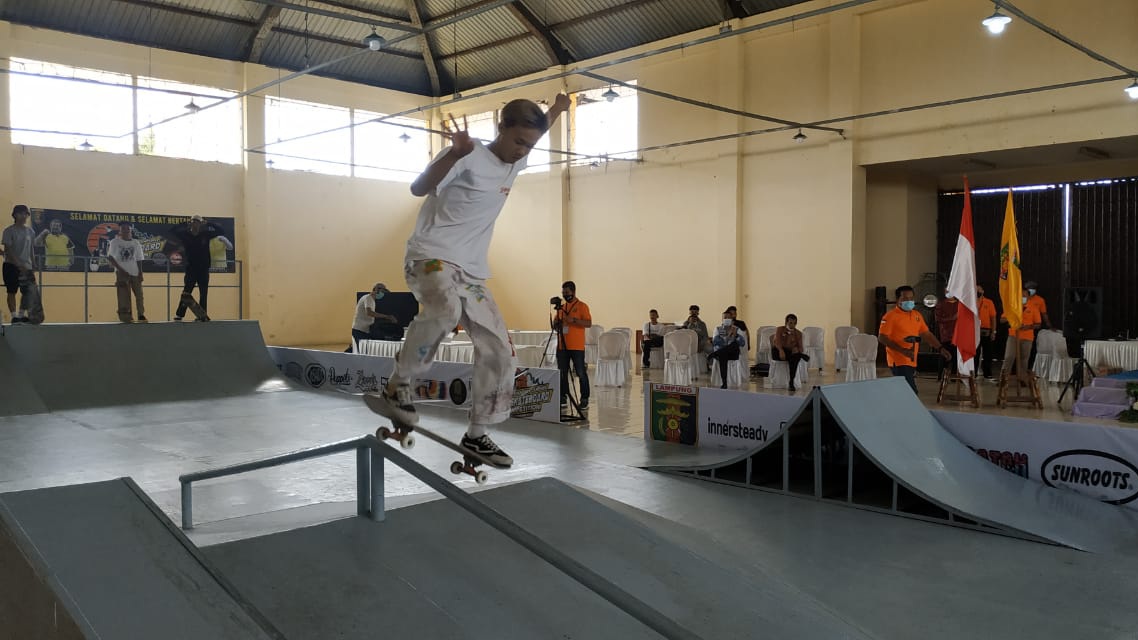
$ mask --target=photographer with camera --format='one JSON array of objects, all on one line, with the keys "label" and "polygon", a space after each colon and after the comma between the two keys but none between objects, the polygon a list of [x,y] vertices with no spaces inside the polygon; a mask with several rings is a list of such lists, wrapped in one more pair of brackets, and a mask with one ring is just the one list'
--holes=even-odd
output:
[{"label": "photographer with camera", "polygon": [[585,329],[593,325],[588,305],[576,298],[576,287],[574,281],[566,281],[562,286],[562,292],[565,302],[556,297],[550,300],[556,309],[555,328],[558,335],[557,361],[561,380],[561,404],[564,408],[568,403],[569,379],[569,366],[572,361],[574,370],[580,382],[580,409],[586,409],[589,403],[590,389],[584,354],[585,346]]},{"label": "photographer with camera", "polygon": [[915,308],[915,292],[911,286],[903,285],[895,290],[896,306],[884,315],[879,328],[879,342],[886,347],[887,362],[894,376],[903,376],[916,394],[915,376],[917,363],[917,353],[921,339],[925,339],[938,350],[947,361],[952,356],[929,330],[923,317]]}]

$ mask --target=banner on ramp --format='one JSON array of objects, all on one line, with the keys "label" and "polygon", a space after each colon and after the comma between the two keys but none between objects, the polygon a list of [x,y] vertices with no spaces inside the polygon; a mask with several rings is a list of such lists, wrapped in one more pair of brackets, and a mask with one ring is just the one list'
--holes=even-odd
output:
[{"label": "banner on ramp", "polygon": [[691,445],[746,449],[761,446],[784,429],[786,423],[803,404],[804,398],[710,388],[646,383],[645,396],[645,439],[672,442]]}]

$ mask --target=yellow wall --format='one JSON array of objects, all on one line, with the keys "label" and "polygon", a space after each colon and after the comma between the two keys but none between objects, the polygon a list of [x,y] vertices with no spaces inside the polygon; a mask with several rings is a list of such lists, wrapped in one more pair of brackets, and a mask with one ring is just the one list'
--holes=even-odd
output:
[{"label": "yellow wall", "polygon": [[[652,306],[667,320],[680,321],[691,303],[701,304],[708,320],[733,303],[751,327],[779,323],[787,311],[799,314],[802,325],[870,327],[874,284],[892,288],[935,268],[936,177],[904,169],[905,161],[1061,143],[1089,142],[1138,134],[1138,116],[1120,81],[840,123],[846,136],[808,129],[805,144],[792,143],[794,130],[644,153],[643,163],[613,162],[598,168],[580,166],[520,177],[501,217],[491,249],[492,286],[511,327],[538,329],[547,325],[547,303],[563,279],[575,279],[598,324],[637,327]],[[343,341],[350,315],[350,293],[379,279],[399,288],[402,248],[419,204],[403,184],[266,170],[253,158],[244,169],[193,162],[14,148],[0,156],[0,190],[34,206],[133,211],[228,213],[239,219],[239,255],[249,261],[246,309],[263,322],[269,341],[285,344]],[[857,8],[649,58],[600,71],[641,85],[753,112],[801,122],[1116,74],[1017,20],[1001,38],[991,37],[978,25],[992,5],[954,0],[882,0]],[[240,89],[276,78],[276,70],[134,47],[0,24],[0,53]],[[1132,67],[1138,66],[1137,3],[1130,0],[1039,1],[1026,8],[1046,23]],[[640,95],[641,146],[772,127],[770,123]],[[390,112],[426,103],[423,98],[306,77],[281,86],[282,96]],[[574,76],[443,108],[459,115],[493,109],[512,97],[546,98],[558,90],[600,87],[595,80]],[[818,0],[740,23],[739,27],[829,5]],[[1043,171],[1052,180],[1085,176],[1088,165]],[[619,54],[623,56],[717,32],[710,29]],[[127,189],[113,188],[125,174],[142,176]],[[1132,159],[1095,165],[1126,172]],[[246,110],[253,121],[260,108],[253,99]],[[250,145],[264,136],[252,122]],[[1002,167],[1005,176],[1030,176]]]}]

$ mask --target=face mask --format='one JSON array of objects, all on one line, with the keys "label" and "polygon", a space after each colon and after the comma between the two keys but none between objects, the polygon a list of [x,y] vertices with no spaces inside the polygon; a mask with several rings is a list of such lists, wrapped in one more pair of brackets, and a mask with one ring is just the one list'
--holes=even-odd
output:
[{"label": "face mask", "polygon": [[379,291],[374,294],[376,300],[379,300],[383,298],[385,294],[383,291]]},{"label": "face mask", "polygon": [[977,297],[980,298],[984,297],[984,292],[980,291],[977,291]]},{"label": "face mask", "polygon": [[1036,290],[1034,289],[1028,289],[1029,296],[1033,296],[1036,294]]},{"label": "face mask", "polygon": [[1022,297],[1021,299],[1023,304],[1027,304],[1026,303],[1028,299],[1027,297]]},{"label": "face mask", "polygon": [[954,300],[954,296],[946,294],[945,299],[950,301],[953,300]]},{"label": "face mask", "polygon": [[731,326],[733,325],[733,321],[732,320],[728,318],[729,319],[724,319],[722,322],[722,326],[726,328]]},{"label": "face mask", "polygon": [[900,304],[900,308],[904,311],[910,311],[914,310],[915,306],[915,301],[902,301]]}]

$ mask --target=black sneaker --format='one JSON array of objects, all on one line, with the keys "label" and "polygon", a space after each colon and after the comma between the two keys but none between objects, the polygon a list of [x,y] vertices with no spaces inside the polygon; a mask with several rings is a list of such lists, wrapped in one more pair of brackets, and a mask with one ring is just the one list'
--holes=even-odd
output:
[{"label": "black sneaker", "polygon": [[412,427],[418,425],[419,418],[413,403],[413,395],[409,385],[398,385],[390,395],[388,389],[376,393],[364,393],[364,401],[371,410],[396,422]]},{"label": "black sneaker", "polygon": [[143,316],[139,316],[137,320],[137,323],[148,323],[147,317]]},{"label": "black sneaker", "polygon": [[513,464],[513,458],[511,457],[493,442],[488,435],[484,435],[478,438],[474,438],[464,435],[460,443],[461,446],[472,451],[488,458],[495,466],[508,467]]},{"label": "black sneaker", "polygon": [[579,405],[579,408],[583,410],[588,408],[589,404],[589,398],[585,398],[580,401]]}]

